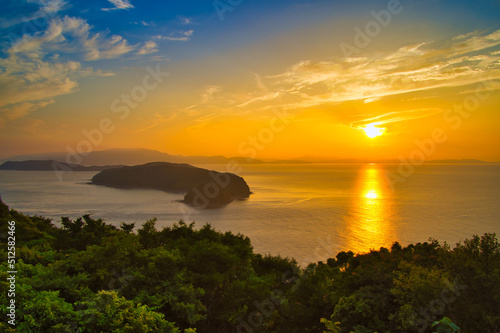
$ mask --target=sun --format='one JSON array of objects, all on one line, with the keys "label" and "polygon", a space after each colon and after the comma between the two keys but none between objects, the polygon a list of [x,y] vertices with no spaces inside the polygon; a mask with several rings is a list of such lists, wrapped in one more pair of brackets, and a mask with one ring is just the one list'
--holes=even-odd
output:
[{"label": "sun", "polygon": [[371,123],[369,124],[368,124],[361,128],[365,131],[365,132],[368,137],[370,138],[374,138],[380,136],[385,133],[386,129],[387,128],[380,128],[375,126],[379,124],[377,123]]}]

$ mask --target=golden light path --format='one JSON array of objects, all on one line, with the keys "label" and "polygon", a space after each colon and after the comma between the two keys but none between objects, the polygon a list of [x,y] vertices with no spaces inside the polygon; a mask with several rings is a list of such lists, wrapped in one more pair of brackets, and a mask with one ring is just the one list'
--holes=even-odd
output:
[{"label": "golden light path", "polygon": [[377,250],[381,247],[390,247],[393,242],[397,240],[396,234],[392,220],[394,216],[394,203],[392,195],[392,191],[384,174],[383,166],[369,165],[361,169],[358,178],[356,189],[356,193],[351,206],[350,220],[347,226],[347,241],[346,248],[356,253],[362,253],[369,252],[372,248]]}]

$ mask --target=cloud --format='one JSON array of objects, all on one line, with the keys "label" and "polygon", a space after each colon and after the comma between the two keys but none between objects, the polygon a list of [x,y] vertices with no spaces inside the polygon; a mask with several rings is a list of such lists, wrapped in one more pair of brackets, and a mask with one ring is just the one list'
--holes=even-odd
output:
[{"label": "cloud", "polygon": [[35,12],[27,15],[25,14],[21,16],[8,19],[3,19],[0,23],[0,28],[5,28],[13,26],[21,23],[25,23],[43,18],[47,21],[65,8],[68,3],[66,0],[45,0],[33,1],[27,1],[30,2],[34,2],[40,5],[40,8]]},{"label": "cloud", "polygon": [[108,8],[102,8],[103,11],[122,10],[127,10],[135,7],[129,2],[131,1],[127,0],[108,0],[109,2],[115,6],[116,7]]},{"label": "cloud", "polygon": [[180,17],[178,17],[181,23],[182,24],[186,25],[189,24],[193,24],[193,19],[188,17],[178,16]]},{"label": "cloud", "polygon": [[32,35],[26,34],[9,49],[9,54],[17,54],[21,53],[26,56],[32,58],[40,58],[44,53],[53,52],[78,53],[83,51],[85,60],[92,60],[109,59],[117,57],[132,51],[135,47],[128,44],[127,40],[120,36],[114,35],[108,38],[100,33],[91,34],[91,27],[84,19],[65,16],[63,19],[57,18],[52,20],[45,31]]},{"label": "cloud", "polygon": [[132,24],[146,26],[154,26],[156,25],[153,21],[147,22],[143,20],[139,21],[129,22]]},{"label": "cloud", "polygon": [[[0,75],[0,113],[4,115],[7,119],[12,120],[22,117],[37,109],[48,105],[54,103],[53,97],[71,93],[77,91],[78,84],[75,79],[78,75],[81,65],[77,62],[68,62],[64,63],[46,62],[38,59],[30,60],[23,60],[19,58],[13,59],[0,59],[0,67],[5,69]],[[5,66],[7,62],[9,66]]]},{"label": "cloud", "polygon": [[398,122],[417,119],[423,118],[435,115],[439,113],[443,112],[443,110],[439,108],[422,108],[418,109],[392,112],[356,121],[351,123],[351,128],[355,128],[359,129],[371,123],[375,123],[378,125],[383,125]]},{"label": "cloud", "polygon": [[143,46],[137,53],[139,55],[144,55],[154,53],[159,51],[157,47],[158,47],[157,43],[153,41],[147,41]]},{"label": "cloud", "polygon": [[99,33],[91,34],[91,28],[85,20],[79,18],[66,17],[52,19],[46,29],[33,35],[26,34],[5,50],[6,57],[0,59],[0,116],[3,122],[17,119],[25,116],[37,109],[42,108],[55,102],[55,97],[78,91],[78,79],[82,77],[95,76],[110,76],[114,73],[95,70],[91,67],[83,67],[80,61],[73,60],[63,61],[67,54],[71,54],[71,59],[75,58],[73,54],[80,55],[85,60],[93,60],[114,58],[131,51],[136,47],[128,45],[127,41],[120,36],[115,35],[107,38]]},{"label": "cloud", "polygon": [[262,79],[260,75],[256,73],[252,73],[255,79],[255,82],[257,86],[260,90],[267,91],[267,87],[263,84]]},{"label": "cloud", "polygon": [[239,107],[245,107],[254,102],[275,99],[286,108],[299,108],[355,101],[374,102],[387,97],[409,93],[446,87],[455,87],[469,85],[486,79],[490,80],[500,78],[500,30],[487,34],[475,32],[457,37],[440,45],[428,42],[404,46],[395,51],[374,57],[345,58],[334,61],[320,61],[304,60],[296,63],[280,74],[263,78],[261,85],[273,89],[247,94],[247,99],[240,102]]},{"label": "cloud", "polygon": [[364,100],[365,105],[366,104],[378,101],[381,99],[378,97],[372,97],[374,98],[369,98]]},{"label": "cloud", "polygon": [[40,129],[40,128],[44,123],[45,122],[39,119],[27,119],[22,126],[22,129],[23,131],[34,135],[39,133]]},{"label": "cloud", "polygon": [[280,96],[280,92],[275,92],[262,96],[257,97],[247,101],[236,106],[240,107],[244,107],[252,103],[254,103],[260,101],[269,101],[277,98]]},{"label": "cloud", "polygon": [[218,117],[217,113],[212,113],[201,116],[193,120],[196,122],[200,122],[202,123],[207,122],[207,121]]},{"label": "cloud", "polygon": [[[61,95],[72,93],[78,90],[78,85],[76,80],[66,76],[68,71],[71,71],[71,65],[59,64],[59,66],[49,65],[43,66],[44,64],[40,63],[44,68],[37,72],[31,68],[26,70],[29,75],[29,82],[24,81],[15,75],[9,75],[4,73],[0,74],[0,118],[4,119],[2,122],[15,120],[26,116],[30,113],[38,109],[42,108],[55,102],[54,98]],[[39,73],[44,70],[47,73]]]},{"label": "cloud", "polygon": [[176,118],[178,114],[174,113],[168,117],[164,117],[164,116],[158,113],[155,113],[153,122],[147,126],[140,129],[135,132],[135,134],[139,134],[143,132],[147,131],[158,126],[162,124],[170,121]]},{"label": "cloud", "polygon": [[159,35],[154,36],[155,39],[173,41],[189,41],[194,32],[193,30],[188,30],[186,31],[181,31],[177,33],[171,33],[171,34],[167,36]]},{"label": "cloud", "polygon": [[217,86],[207,86],[201,96],[201,99],[202,103],[206,103],[209,102],[213,99],[213,95],[221,91],[222,90],[221,87]]},{"label": "cloud", "polygon": [[53,103],[54,103],[54,100],[46,100],[42,101],[32,102],[27,102],[19,103],[14,105],[10,108],[8,114],[6,111],[4,115],[7,119],[12,120],[13,120],[24,117],[32,111],[36,110],[36,109],[44,107]]}]

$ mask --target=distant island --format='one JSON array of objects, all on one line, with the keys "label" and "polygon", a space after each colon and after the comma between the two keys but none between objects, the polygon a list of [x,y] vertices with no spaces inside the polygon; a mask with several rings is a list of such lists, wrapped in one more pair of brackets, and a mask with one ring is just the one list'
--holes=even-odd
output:
[{"label": "distant island", "polygon": [[186,164],[182,164],[163,162],[155,162],[142,165],[121,167],[104,170],[97,174],[92,179],[92,184],[101,185],[116,188],[129,188],[154,189],[167,192],[180,193],[186,193],[182,202],[193,206],[197,208],[215,208],[223,206],[233,201],[248,198],[251,193],[249,187],[243,178],[231,173],[222,173],[196,167]]},{"label": "distant island", "polygon": [[296,159],[286,160],[275,160],[265,161],[247,157],[204,156],[193,156],[173,155],[154,150],[141,148],[139,149],[115,148],[98,151],[93,151],[84,156],[73,155],[63,152],[31,154],[12,156],[3,160],[4,161],[48,160],[53,160],[66,163],[77,164],[88,166],[95,165],[138,165],[156,161],[175,163],[185,163],[193,165],[220,164],[236,163],[241,164],[264,164],[268,163],[277,164],[307,164],[311,162]]},{"label": "distant island", "polygon": [[90,166],[84,166],[77,164],[72,164],[60,162],[53,160],[28,160],[24,161],[7,161],[0,165],[0,170],[27,171],[53,171],[57,170],[74,171],[101,171],[113,168],[119,167],[119,165]]},{"label": "distant island", "polygon": [[68,154],[67,152],[41,153],[39,154],[29,154],[13,156],[4,160],[13,161],[38,160],[53,160],[66,163],[79,164],[87,166],[92,165],[138,165],[156,161],[175,163],[185,163],[193,165],[206,164],[225,164],[231,161],[241,164],[261,164],[265,162],[259,160],[243,157],[235,157],[229,158],[222,156],[192,156],[172,155],[155,150],[147,149],[138,149],[117,148],[98,151],[93,151],[84,156]]},{"label": "distant island", "polygon": [[[147,150],[136,150],[140,152],[140,157],[136,156],[133,149],[129,151],[131,159],[127,158],[126,150],[109,150],[107,151],[98,151],[92,160],[94,165],[86,165],[62,162],[63,158],[59,159],[37,159],[35,155],[25,157],[32,157],[31,159],[25,160],[16,160],[22,156],[14,157],[0,165],[0,170],[31,171],[101,171],[126,166],[130,162],[136,160],[140,162],[134,165],[149,163],[154,159],[147,160],[147,158],[157,157],[174,156],[158,152]],[[191,165],[196,164],[202,165],[217,164],[227,164],[231,163],[244,164],[309,164],[313,163],[326,164],[350,164],[369,163],[348,159],[326,160],[313,162],[301,160],[278,160],[272,161],[248,160],[242,157],[227,158],[220,156],[215,156],[211,157],[185,157],[186,160],[192,160],[199,163],[183,162],[176,162],[183,159],[174,158],[175,162],[169,161],[164,163]],[[494,163],[473,159],[448,159],[446,160],[432,160],[426,161],[426,164],[496,164]],[[394,160],[377,161],[376,163],[396,164],[401,162]],[[110,158],[106,158],[104,152],[110,152]],[[105,164],[105,162],[115,162],[112,164]],[[156,159],[156,161],[165,161]]]},{"label": "distant island", "polygon": [[449,159],[445,160],[431,160],[426,163],[449,164],[489,164],[490,162],[474,159]]},{"label": "distant island", "polygon": [[[382,159],[378,160],[345,158],[333,157],[304,156],[296,158],[283,160],[275,159],[260,160],[248,157],[202,156],[193,156],[173,155],[155,150],[140,148],[129,149],[127,148],[115,148],[91,152],[85,156],[68,154],[64,152],[29,154],[13,156],[0,160],[1,161],[52,160],[72,165],[95,166],[139,165],[155,161],[196,165],[222,164],[237,163],[243,165],[251,164],[255,165],[270,164],[310,164],[314,163],[323,164],[356,164],[363,163],[398,164],[401,162],[397,159]],[[474,159],[443,159],[439,160],[429,160],[425,163],[432,164],[498,164],[498,162],[490,162]]]}]

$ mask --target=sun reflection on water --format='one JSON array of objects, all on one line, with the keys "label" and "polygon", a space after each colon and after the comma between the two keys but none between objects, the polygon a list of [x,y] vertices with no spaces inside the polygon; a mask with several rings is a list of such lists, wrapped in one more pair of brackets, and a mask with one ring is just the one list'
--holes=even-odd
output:
[{"label": "sun reflection on water", "polygon": [[392,220],[394,212],[394,203],[391,189],[384,174],[383,167],[375,165],[368,165],[361,169],[356,184],[356,194],[353,198],[347,221],[346,249],[350,250],[356,253],[362,253],[367,252],[372,249],[378,249],[383,246],[388,247],[396,240],[396,236]]},{"label": "sun reflection on water", "polygon": [[369,190],[364,196],[365,198],[374,199],[378,198],[378,193],[374,190]]}]

